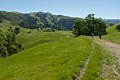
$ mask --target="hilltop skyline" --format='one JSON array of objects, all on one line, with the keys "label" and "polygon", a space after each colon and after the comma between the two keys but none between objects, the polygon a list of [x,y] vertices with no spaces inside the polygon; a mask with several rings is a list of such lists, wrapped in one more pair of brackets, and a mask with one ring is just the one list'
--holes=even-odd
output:
[{"label": "hilltop skyline", "polygon": [[78,17],[83,18],[87,16],[87,15],[91,13],[95,14],[95,17],[100,17],[104,19],[120,19],[120,13],[119,15],[120,11],[119,6],[120,1],[118,0],[112,1],[114,0],[109,1],[101,0],[102,1],[96,0],[89,1],[85,0],[80,0],[82,1],[78,0],[75,1],[71,0],[62,0],[58,1],[54,0],[49,1],[35,0],[24,0],[26,1],[22,0],[20,1],[12,0],[1,0],[0,7],[0,11],[14,11],[22,13],[39,12],[47,12],[57,15],[62,15],[74,17]]}]

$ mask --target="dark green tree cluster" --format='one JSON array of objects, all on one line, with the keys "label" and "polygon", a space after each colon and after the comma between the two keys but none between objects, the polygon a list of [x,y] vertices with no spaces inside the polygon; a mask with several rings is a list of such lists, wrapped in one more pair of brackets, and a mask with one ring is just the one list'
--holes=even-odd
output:
[{"label": "dark green tree cluster", "polygon": [[10,31],[4,33],[0,28],[0,56],[5,58],[6,56],[10,56],[17,53],[23,49],[22,44],[17,41],[16,38],[16,34],[12,31],[15,31],[11,29],[7,29]]},{"label": "dark green tree cluster", "polygon": [[14,32],[16,35],[20,33],[20,28],[18,27],[17,26],[14,30]]},{"label": "dark green tree cluster", "polygon": [[20,22],[19,26],[25,28],[34,29],[39,27],[37,26],[36,25],[31,23],[29,24],[30,23],[23,21],[25,22]]},{"label": "dark green tree cluster", "polygon": [[75,20],[73,27],[73,34],[77,35],[75,36],[85,35],[90,36],[93,32],[96,36],[97,35],[101,34],[99,33],[106,34],[106,27],[107,27],[104,21],[100,18],[96,18],[95,19],[94,14],[89,14],[85,19],[77,20]]},{"label": "dark green tree cluster", "polygon": [[0,20],[0,23],[2,23],[2,20]]},{"label": "dark green tree cluster", "polygon": [[115,29],[120,30],[120,24],[115,27],[117,28]]}]

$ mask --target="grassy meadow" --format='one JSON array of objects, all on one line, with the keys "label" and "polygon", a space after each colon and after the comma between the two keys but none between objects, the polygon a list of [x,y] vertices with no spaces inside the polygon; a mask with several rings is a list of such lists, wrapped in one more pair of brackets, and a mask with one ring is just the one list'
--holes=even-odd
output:
[{"label": "grassy meadow", "polygon": [[[74,37],[74,36],[71,31],[64,31],[46,32],[40,31],[27,29],[21,28],[20,32],[17,36],[17,40],[22,43],[25,49],[17,54],[13,55],[9,57],[4,58],[0,58],[0,80],[70,80],[74,78],[77,78],[81,69],[83,68],[87,59],[89,58],[89,61],[86,69],[82,78],[82,80],[90,80],[105,79],[100,76],[100,70],[101,70],[104,57],[105,57],[106,62],[109,61],[109,57],[110,56],[104,55],[108,53],[100,46],[93,42],[90,38],[86,36]],[[6,25],[5,28],[1,27],[0,28],[5,31],[10,27],[8,26],[17,27],[19,26],[14,26],[10,23],[5,21],[0,25]]]},{"label": "grassy meadow", "polygon": [[79,67],[82,67],[84,64],[85,58],[86,60],[89,54],[90,56],[91,52],[91,41],[87,38],[83,36],[84,37],[81,37],[73,39],[66,39],[62,41],[53,42],[41,45],[36,46],[32,48],[30,48],[21,52],[17,54],[12,56],[5,59],[1,59],[0,62],[0,79],[19,79],[30,80],[35,79],[54,80],[70,80],[73,76],[75,77],[79,71]]},{"label": "grassy meadow", "polygon": [[115,29],[116,25],[119,25],[120,23],[117,24],[112,26],[113,27],[108,27],[107,30],[108,34],[103,36],[102,38],[107,41],[113,42],[119,44],[120,44],[120,31],[119,31]]}]

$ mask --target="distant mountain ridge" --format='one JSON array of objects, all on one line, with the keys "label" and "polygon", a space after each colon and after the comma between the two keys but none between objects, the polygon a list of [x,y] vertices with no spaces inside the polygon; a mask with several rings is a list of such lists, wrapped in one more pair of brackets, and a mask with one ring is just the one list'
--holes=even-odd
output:
[{"label": "distant mountain ridge", "polygon": [[[83,18],[80,18],[72,17],[61,15],[54,15],[50,13],[40,12],[24,13],[14,12],[0,11],[0,20],[6,20],[12,22],[12,24],[17,25],[18,25],[22,22],[23,27],[28,28],[50,28],[59,29],[68,30],[72,30],[72,27],[74,23],[74,20],[81,19]],[[120,22],[120,19],[103,19],[106,23],[111,24],[115,24]]]},{"label": "distant mountain ridge", "polygon": [[71,30],[74,23],[74,20],[79,19],[79,18],[70,17],[61,15],[54,15],[50,13],[38,12],[23,14],[25,13],[12,12],[0,11],[0,20],[6,20],[12,22],[12,24],[17,25],[18,25],[22,22],[24,22],[28,24],[29,24],[30,27],[26,26],[24,27],[29,28],[35,28],[39,27],[44,28],[49,27],[49,28],[53,27],[57,29],[70,30]]},{"label": "distant mountain ridge", "polygon": [[106,23],[111,24],[115,24],[120,23],[120,19],[103,19]]}]

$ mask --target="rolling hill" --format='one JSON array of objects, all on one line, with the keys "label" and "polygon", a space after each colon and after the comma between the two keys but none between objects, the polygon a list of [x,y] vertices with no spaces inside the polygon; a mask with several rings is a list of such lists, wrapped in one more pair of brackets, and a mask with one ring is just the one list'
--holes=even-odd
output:
[{"label": "rolling hill", "polygon": [[105,22],[112,26],[112,25],[116,24],[120,22],[120,19],[103,19]]},{"label": "rolling hill", "polygon": [[[86,66],[87,66],[85,71],[84,74],[86,75],[82,75],[81,78],[82,80],[97,79],[101,79],[100,73],[99,72],[102,67],[102,63],[103,51],[107,59],[105,59],[108,65],[110,57],[104,49],[92,41],[89,37],[83,36],[75,38],[71,31],[65,31],[47,32],[37,31],[37,30],[21,28],[21,30],[19,34],[17,36],[17,40],[22,43],[25,49],[21,52],[12,56],[5,58],[0,58],[0,79],[7,80],[19,79],[26,80],[35,80],[39,79],[50,80],[67,80],[74,79],[78,78],[79,72]],[[16,26],[12,25],[9,21],[3,21],[0,25],[5,27],[0,27],[2,30],[6,31],[9,27],[10,26],[14,28],[20,26]],[[31,33],[27,33],[30,31],[31,31]],[[97,60],[97,64],[96,62]],[[89,72],[90,70],[90,74]]]},{"label": "rolling hill", "polygon": [[[74,23],[74,20],[81,19],[83,18],[80,18],[72,17],[61,15],[54,15],[50,13],[46,12],[48,13],[42,12],[38,12],[24,13],[14,12],[0,11],[0,21],[1,21],[5,20],[10,22],[14,25],[19,26],[21,23],[21,27],[35,29],[35,28],[39,29],[37,28],[41,29],[46,28],[50,28],[58,30],[60,29],[65,30],[72,30],[72,27]],[[120,21],[119,19],[103,19],[107,24],[111,25],[119,23]]]},{"label": "rolling hill", "polygon": [[[6,59],[0,58],[0,79],[7,80],[19,79],[26,80],[35,80],[39,79],[50,80],[68,80],[77,78],[79,74],[79,71],[82,70],[83,66],[85,66],[86,61],[88,62],[87,67],[85,73],[84,71],[85,74],[82,79],[82,80],[95,79],[100,79],[99,70],[101,69],[102,61],[102,56],[103,48],[102,48],[93,42],[92,41],[92,40],[85,36],[77,37],[79,38],[74,38],[70,32],[62,31],[47,33],[46,32],[44,33],[33,31],[29,34],[18,35],[18,40],[22,42],[26,47],[27,48],[23,51],[19,53],[9,57],[5,58]],[[21,39],[25,38],[24,39],[24,40]],[[104,53],[108,54],[105,52],[104,52]],[[96,62],[97,59],[97,64]],[[88,72],[90,71],[91,73]],[[25,37],[26,35],[26,39]],[[88,60],[89,58],[89,62]]]},{"label": "rolling hill", "polygon": [[119,31],[115,29],[118,24],[119,26],[120,23],[117,24],[107,28],[107,30],[108,34],[103,36],[103,40],[104,39],[108,41],[113,42],[119,44],[120,44],[120,31]]},{"label": "rolling hill", "polygon": [[[56,19],[59,23],[60,27],[61,27],[62,22],[58,21],[62,21],[69,25],[66,21],[67,18],[69,23],[69,17],[58,15],[53,15],[49,13],[40,13],[42,12],[36,13],[24,14],[13,12],[8,14],[8,12],[3,12],[2,16],[0,18],[3,22],[0,22],[0,29],[6,32],[9,27],[15,28],[16,27],[20,27],[20,32],[17,36],[17,40],[21,43],[22,43],[25,49],[22,51],[9,57],[4,58],[0,57],[0,80],[72,80],[70,79],[75,80],[75,79],[82,80],[102,80],[109,79],[113,80],[114,78],[112,71],[109,72],[111,72],[110,77],[104,69],[104,65],[110,66],[113,65],[113,59],[110,54],[99,45],[94,42],[94,40],[87,36],[74,37],[74,36],[71,31],[61,31],[63,30],[52,32],[45,32],[34,29],[29,29],[18,26],[21,21],[24,21],[30,24],[33,23],[32,25],[36,25],[36,19],[37,21],[37,25],[41,26],[50,23],[50,25],[56,24]],[[116,25],[113,26],[106,29],[109,34],[108,34],[102,37],[104,39],[108,41],[111,41],[120,44],[120,36],[119,32],[115,29]],[[46,19],[44,20],[42,22],[42,19]],[[16,14],[16,16],[13,15]],[[18,20],[15,19],[19,18],[18,19]],[[68,26],[67,29],[69,29]],[[105,76],[108,75],[108,77]]]},{"label": "rolling hill", "polygon": [[30,13],[22,14],[24,13],[12,12],[0,11],[0,20],[5,20],[10,22],[14,25],[18,25],[23,22],[24,22],[25,25],[22,27],[29,28],[34,28],[32,29],[37,28],[47,28],[47,27],[51,28],[60,29],[67,30],[71,30],[74,22],[74,20],[79,19],[79,18],[70,17],[61,15],[54,15],[50,13],[38,12]]}]

